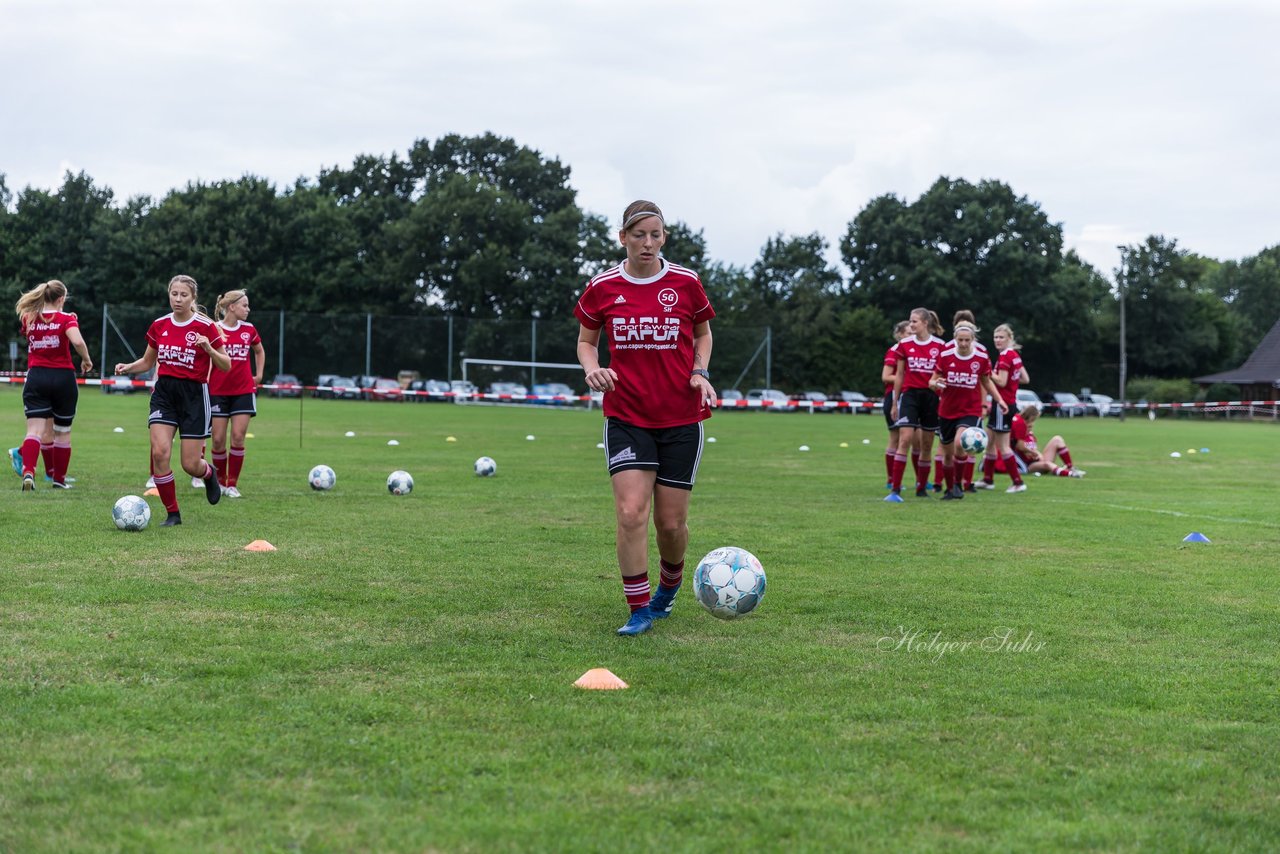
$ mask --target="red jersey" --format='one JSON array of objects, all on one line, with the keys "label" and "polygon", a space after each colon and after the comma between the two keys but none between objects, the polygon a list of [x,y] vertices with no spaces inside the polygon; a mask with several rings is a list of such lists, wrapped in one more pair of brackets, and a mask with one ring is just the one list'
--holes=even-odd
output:
[{"label": "red jersey", "polygon": [[[1014,414],[1011,423],[1011,443],[1015,452],[1021,456],[1025,462],[1030,463],[1036,460],[1026,451],[1038,451],[1036,440],[1028,425],[1020,414]],[[1026,450],[1017,449],[1019,441],[1025,444]]]},{"label": "red jersey", "polygon": [[931,336],[923,343],[912,337],[904,338],[895,345],[899,353],[899,360],[906,363],[904,376],[903,391],[914,388],[927,389],[938,358],[944,348],[944,343],[937,336]]},{"label": "red jersey", "polygon": [[232,396],[252,393],[256,390],[251,363],[251,355],[253,347],[262,343],[255,326],[246,322],[241,322],[233,327],[227,327],[219,323],[218,328],[225,340],[224,347],[231,361],[231,369],[225,372],[215,369],[210,373],[208,382],[210,395]]},{"label": "red jersey", "polygon": [[1013,412],[1016,406],[1016,393],[1019,387],[1019,378],[1023,363],[1017,351],[1011,348],[1000,352],[992,371],[994,373],[1001,370],[1007,370],[1007,381],[1004,387],[997,386],[1001,397]]},{"label": "red jersey", "polygon": [[[886,367],[896,371],[896,365],[900,358],[898,352],[896,342],[894,346],[889,347],[886,352],[883,364]],[[891,381],[885,384],[884,394],[887,398],[893,391],[894,383]]]},{"label": "red jersey", "polygon": [[961,357],[954,346],[948,346],[937,359],[936,370],[946,384],[940,394],[938,416],[951,419],[981,415],[984,391],[980,379],[991,374],[990,360],[975,349],[967,356]]},{"label": "red jersey", "polygon": [[614,389],[604,395],[603,414],[640,427],[654,429],[692,424],[710,417],[710,409],[690,382],[694,354],[693,335],[695,325],[711,320],[715,315],[697,273],[662,259],[660,272],[643,280],[627,274],[622,263],[592,278],[575,305],[575,315],[586,329],[606,329],[610,356],[609,366],[618,376]]},{"label": "red jersey", "polygon": [[208,354],[194,343],[198,335],[206,336],[215,350],[224,350],[223,340],[216,324],[204,315],[195,314],[184,323],[175,322],[172,313],[155,320],[146,334],[147,343],[157,351],[157,375],[193,380],[203,383],[207,382],[211,366],[211,360]]},{"label": "red jersey", "polygon": [[39,367],[74,369],[67,332],[71,328],[78,328],[77,316],[73,313],[54,311],[40,313],[32,323],[28,324],[24,319],[21,323],[21,333],[28,343],[28,368]]}]

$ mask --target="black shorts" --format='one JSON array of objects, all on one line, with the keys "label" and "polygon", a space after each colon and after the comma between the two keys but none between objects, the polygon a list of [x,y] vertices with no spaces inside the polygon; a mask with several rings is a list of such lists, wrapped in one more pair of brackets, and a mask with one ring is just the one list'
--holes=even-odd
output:
[{"label": "black shorts", "polygon": [[1007,433],[1011,432],[1011,424],[1013,412],[1012,407],[1008,413],[1002,413],[998,405],[993,402],[991,409],[988,416],[988,427],[992,432],[1003,433]]},{"label": "black shorts", "polygon": [[977,415],[971,415],[954,418],[939,417],[939,425],[938,434],[943,444],[950,444],[955,440],[958,434],[966,428],[978,426],[981,417]]},{"label": "black shorts", "polygon": [[688,490],[693,488],[703,444],[702,423],[655,429],[639,427],[611,417],[606,419],[604,431],[605,455],[610,476],[631,469],[656,470],[658,483],[670,487]]},{"label": "black shorts", "polygon": [[23,401],[26,418],[52,418],[55,426],[70,427],[75,416],[78,399],[78,389],[74,369],[42,367],[29,368],[23,389]]},{"label": "black shorts", "polygon": [[182,439],[207,439],[210,435],[210,402],[207,383],[161,375],[156,381],[151,397],[148,424],[164,424],[176,427]]},{"label": "black shorts", "polygon": [[938,428],[938,395],[930,389],[914,388],[903,391],[898,411],[899,415],[898,426],[934,431]]},{"label": "black shorts", "polygon": [[897,429],[899,422],[894,420],[892,416],[893,395],[891,391],[885,394],[882,404],[882,409],[885,421],[888,429]]},{"label": "black shorts", "polygon": [[252,392],[246,394],[234,395],[210,395],[210,409],[212,417],[226,419],[234,415],[247,414],[251,417],[256,417],[256,394]]}]

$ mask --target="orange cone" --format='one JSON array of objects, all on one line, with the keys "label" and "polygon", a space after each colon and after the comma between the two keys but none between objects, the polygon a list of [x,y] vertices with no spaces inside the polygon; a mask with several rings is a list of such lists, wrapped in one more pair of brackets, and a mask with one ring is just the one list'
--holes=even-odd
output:
[{"label": "orange cone", "polygon": [[577,687],[590,690],[613,690],[626,689],[629,685],[606,668],[594,668],[585,673],[573,684]]},{"label": "orange cone", "polygon": [[251,551],[260,551],[265,552],[277,550],[275,546],[264,540],[259,539],[251,542],[251,543],[244,547],[244,550]]},{"label": "orange cone", "polygon": [[154,488],[147,489],[144,493],[144,496],[151,496],[158,497],[159,495],[158,489]]}]

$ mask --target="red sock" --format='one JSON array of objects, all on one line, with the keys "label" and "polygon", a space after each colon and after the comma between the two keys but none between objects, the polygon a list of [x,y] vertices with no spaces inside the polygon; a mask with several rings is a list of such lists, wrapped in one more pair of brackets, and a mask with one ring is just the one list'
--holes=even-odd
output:
[{"label": "red sock", "polygon": [[632,612],[648,606],[651,594],[649,579],[647,574],[632,576],[622,576],[624,593],[629,607]]},{"label": "red sock", "polygon": [[69,439],[65,440],[65,444],[55,439],[53,451],[54,467],[54,471],[52,474],[53,480],[58,483],[65,483],[65,480],[71,456],[71,447]]},{"label": "red sock", "polygon": [[671,588],[675,588],[681,586],[684,564],[683,560],[676,564],[671,564],[660,558],[660,587]]},{"label": "red sock", "polygon": [[996,457],[993,455],[984,456],[983,467],[983,481],[989,483],[993,482],[994,478],[996,463]]},{"label": "red sock", "polygon": [[52,476],[55,469],[53,443],[48,443],[40,442],[40,453],[43,463],[46,475]]},{"label": "red sock", "polygon": [[1054,476],[1065,477],[1069,477],[1069,469],[1065,467],[1056,467],[1052,473]]},{"label": "red sock", "polygon": [[219,483],[225,486],[231,485],[228,481],[228,456],[226,452],[219,452],[215,451],[212,456],[212,460],[218,477]]},{"label": "red sock", "polygon": [[226,485],[233,486],[237,484],[239,475],[243,465],[245,453],[244,447],[238,447],[231,446],[227,463]]},{"label": "red sock", "polygon": [[[916,489],[923,485],[920,475],[920,454],[918,450],[913,449],[911,452],[910,457],[912,468],[916,478]],[[927,473],[925,477],[927,480]]]},{"label": "red sock", "polygon": [[1064,446],[1059,450],[1058,454],[1065,464],[1067,468],[1073,467],[1071,456],[1068,448]]},{"label": "red sock", "polygon": [[975,463],[973,457],[967,457],[961,465],[961,473],[960,480],[966,486],[972,485]]},{"label": "red sock", "polygon": [[34,475],[35,469],[41,453],[41,443],[39,437],[32,435],[27,435],[24,440],[21,447],[21,454],[23,462],[23,476],[29,474]]},{"label": "red sock", "polygon": [[1005,465],[1006,471],[1009,474],[1014,485],[1022,484],[1022,480],[1017,463],[1011,453],[1003,457]]},{"label": "red sock", "polygon": [[168,512],[175,513],[179,511],[173,472],[169,471],[163,475],[155,474],[153,475],[157,490],[163,504]]},{"label": "red sock", "polygon": [[943,472],[946,488],[948,492],[952,490],[955,484],[955,468],[954,464],[950,465],[943,464]]},{"label": "red sock", "polygon": [[935,487],[940,487],[944,481],[944,460],[942,455],[939,453],[934,456],[934,481]]},{"label": "red sock", "polygon": [[893,477],[893,470],[895,451],[890,450],[886,450],[885,454],[886,474],[886,480],[891,482]]},{"label": "red sock", "polygon": [[893,491],[897,492],[901,490],[901,486],[907,463],[906,455],[896,454],[894,460],[893,473],[891,479],[892,487]]}]

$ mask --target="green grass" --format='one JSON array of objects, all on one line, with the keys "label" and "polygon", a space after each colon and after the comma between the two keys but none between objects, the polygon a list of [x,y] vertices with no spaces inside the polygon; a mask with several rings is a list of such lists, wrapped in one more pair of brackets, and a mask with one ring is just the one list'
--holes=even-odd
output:
[{"label": "green grass", "polygon": [[[883,504],[883,422],[879,417],[725,412],[712,419],[692,511],[690,565],[716,545],[738,544],[758,554],[769,573],[769,593],[757,613],[731,623],[712,619],[683,591],[673,616],[637,640],[613,635],[626,616],[613,551],[612,501],[601,457],[599,413],[307,400],[300,438],[297,401],[262,400],[240,485],[246,498],[211,507],[180,478],[184,526],[126,534],[113,529],[109,507],[120,494],[141,493],[146,467],[146,398],[84,393],[74,435],[74,491],[21,494],[13,477],[0,498],[0,850],[445,850],[950,850],[1276,850],[1280,845],[1280,652],[1275,640],[1280,496],[1276,425],[1188,421],[1044,420],[1040,439],[1062,431],[1087,479],[1031,479],[1028,493]],[[626,692],[582,692],[571,683],[591,667],[607,667],[632,685]],[[0,412],[12,445],[23,435],[18,391],[0,387]],[[304,475],[322,461],[339,473],[332,493],[312,493]],[[412,496],[388,496],[384,477],[396,467],[415,475]],[[470,463],[483,453],[498,460],[497,478],[474,478]],[[1027,648],[991,650],[1004,626]],[[242,546],[261,537],[280,551],[248,554]],[[1194,529],[1213,544],[1183,544]]]}]

